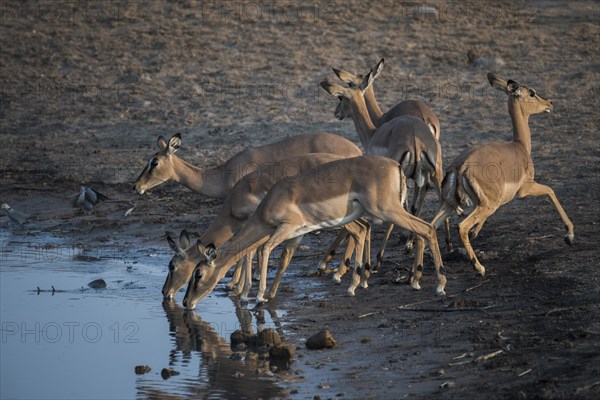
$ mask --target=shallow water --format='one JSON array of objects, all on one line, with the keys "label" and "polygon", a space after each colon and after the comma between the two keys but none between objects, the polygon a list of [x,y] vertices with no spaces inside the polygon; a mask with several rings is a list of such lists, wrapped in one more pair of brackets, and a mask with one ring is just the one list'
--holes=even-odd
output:
[{"label": "shallow water", "polygon": [[[91,258],[79,248],[55,237],[15,235],[3,229],[1,234],[0,275],[0,318],[1,322],[0,361],[1,398],[36,399],[213,398],[217,399],[266,398],[277,397],[282,390],[272,379],[256,373],[257,368],[266,366],[250,353],[233,357],[228,341],[231,333],[242,325],[247,329],[251,323],[256,331],[257,316],[239,307],[219,291],[205,299],[197,310],[188,313],[176,302],[162,304],[160,291],[166,271],[169,254],[149,254],[145,257],[113,257],[96,253]],[[105,289],[89,289],[86,283],[101,277],[108,283]],[[259,315],[261,325],[274,327],[278,318]],[[135,375],[135,365],[148,365],[153,369],[145,375]],[[181,374],[166,379],[160,376],[162,368],[173,369]],[[180,304],[182,292],[176,298]]]}]

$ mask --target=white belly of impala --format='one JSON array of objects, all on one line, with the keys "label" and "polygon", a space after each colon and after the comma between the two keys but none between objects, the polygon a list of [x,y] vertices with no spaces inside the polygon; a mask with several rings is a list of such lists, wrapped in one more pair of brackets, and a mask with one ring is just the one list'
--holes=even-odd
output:
[{"label": "white belly of impala", "polygon": [[[358,202],[354,200],[352,209],[350,213],[344,216],[337,218],[325,220],[318,223],[308,224],[299,228],[296,232],[297,236],[305,234],[316,230],[337,227],[342,226],[348,223],[353,221],[362,216],[365,212],[364,207]],[[310,219],[310,216],[307,216],[307,219]],[[328,205],[327,207],[332,207]]]}]

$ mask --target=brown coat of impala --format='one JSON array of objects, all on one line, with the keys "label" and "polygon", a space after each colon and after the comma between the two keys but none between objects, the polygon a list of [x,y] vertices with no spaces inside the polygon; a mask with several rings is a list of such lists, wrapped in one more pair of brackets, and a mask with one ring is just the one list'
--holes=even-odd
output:
[{"label": "brown coat of impala", "polygon": [[[368,113],[365,97],[375,78],[375,73],[371,70],[357,87],[352,85],[348,88],[326,81],[321,82],[321,86],[330,94],[339,98],[340,102],[336,110],[335,114],[338,119],[352,118],[358,135],[367,154],[382,155],[400,162],[407,178],[414,180],[415,186],[410,212],[414,215],[419,216],[429,185],[435,187],[440,195],[443,174],[441,145],[424,121],[411,115],[398,116],[378,127],[373,122]],[[393,226],[389,226],[376,262],[374,269],[378,269],[381,263],[385,247]],[[449,224],[445,228],[447,246],[450,246]],[[407,248],[412,246],[410,239]]]},{"label": "brown coat of impala", "polygon": [[[233,264],[247,253],[262,246],[261,277],[258,300],[262,300],[266,285],[266,264],[273,248],[285,241],[292,241],[314,230],[341,226],[356,220],[366,213],[387,222],[395,224],[418,235],[418,244],[422,243],[424,238],[431,249],[438,278],[437,295],[443,295],[446,282],[434,226],[408,213],[403,206],[406,189],[405,179],[400,164],[390,158],[378,156],[360,156],[331,162],[317,167],[295,180],[281,180],[274,185],[241,231],[232,238],[214,260],[199,264],[192,275],[184,300],[184,306],[192,310],[199,301],[211,292]],[[357,240],[357,265],[349,292],[352,296],[359,280],[359,274],[363,274],[361,249]],[[422,264],[413,267],[418,270],[422,269]],[[416,259],[422,260],[422,252]],[[424,248],[418,245],[418,251]]]},{"label": "brown coat of impala", "polygon": [[[370,85],[365,91],[364,95],[367,108],[370,117],[376,127],[379,127],[397,117],[402,116],[410,115],[424,121],[435,137],[439,140],[441,132],[439,120],[431,108],[424,102],[420,100],[406,100],[398,103],[383,113],[375,97],[373,85]],[[360,86],[365,76],[361,74],[354,74],[344,70],[333,68],[333,70],[340,80],[351,86]],[[383,68],[384,62],[382,58],[372,69],[375,79],[379,76]],[[339,102],[338,108],[343,107],[345,103]],[[337,115],[340,110],[335,110]]]},{"label": "brown coat of impala", "polygon": [[152,156],[133,186],[135,192],[142,194],[163,183],[173,180],[196,192],[208,197],[224,199],[236,182],[244,176],[257,170],[262,164],[284,160],[291,157],[314,153],[328,153],[345,155],[358,149],[352,142],[338,135],[327,133],[302,134],[264,145],[246,149],[236,154],[224,164],[213,168],[196,167],[178,157],[174,154],[181,146],[181,134],[172,135],[168,142],[161,135],[158,139],[158,144],[159,151]]},{"label": "brown coat of impala", "polygon": [[448,169],[442,185],[444,203],[431,223],[437,226],[454,211],[460,214],[467,208],[473,209],[459,225],[459,234],[474,268],[483,276],[486,270],[478,260],[470,243],[469,232],[475,227],[470,238],[475,238],[482,228],[484,223],[500,206],[509,202],[516,196],[520,197],[545,195],[549,197],[567,229],[565,240],[570,246],[574,238],[574,228],[551,188],[534,181],[534,165],[531,156],[531,134],[528,122],[529,116],[551,111],[553,107],[551,101],[540,96],[532,89],[511,80],[506,81],[489,72],[488,79],[492,86],[508,95],[508,110],[512,123],[514,140],[506,142],[495,142],[480,146],[471,147],[455,159]]},{"label": "brown coat of impala", "polygon": [[[170,246],[175,253],[169,263],[169,271],[162,290],[163,296],[169,299],[188,282],[196,265],[200,262],[216,257],[222,246],[233,236],[240,231],[248,219],[256,210],[262,200],[274,184],[280,180],[292,180],[297,179],[316,166],[347,157],[358,156],[362,154],[357,147],[354,152],[350,152],[346,156],[323,153],[316,153],[290,158],[284,161],[270,163],[268,168],[261,168],[260,174],[249,174],[237,182],[225,200],[222,208],[205,232],[201,235],[197,242],[192,243],[187,233],[183,230],[178,241],[171,235],[166,236]],[[233,295],[242,295],[241,300],[246,301],[251,284],[249,270],[238,267],[229,287],[238,286]],[[292,257],[296,249],[292,243],[285,248],[281,260]],[[271,287],[269,298],[274,298],[282,273],[278,273],[277,277]],[[355,246],[353,241],[348,244],[345,260],[350,258]],[[249,252],[245,260],[247,266],[251,264],[253,252]],[[245,272],[243,284],[238,284],[241,272]]]}]

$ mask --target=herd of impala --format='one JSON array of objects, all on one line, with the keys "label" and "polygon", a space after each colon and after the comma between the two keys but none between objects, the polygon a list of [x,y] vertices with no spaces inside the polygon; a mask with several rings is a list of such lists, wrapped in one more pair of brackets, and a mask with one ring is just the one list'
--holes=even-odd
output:
[{"label": "herd of impala", "polygon": [[[183,303],[189,310],[211,292],[232,267],[238,264],[228,288],[246,302],[252,285],[252,261],[256,253],[259,282],[257,301],[262,302],[274,297],[282,277],[304,235],[315,230],[343,227],[318,267],[319,272],[325,270],[337,246],[348,239],[344,260],[333,276],[338,284],[354,258],[354,268],[348,293],[353,296],[358,285],[366,288],[369,275],[379,268],[387,240],[395,224],[412,234],[406,245],[409,250],[416,241],[415,258],[410,276],[410,286],[420,290],[425,244],[431,249],[437,277],[436,295],[445,295],[446,278],[435,230],[444,223],[447,249],[451,249],[449,217],[452,213],[468,214],[458,225],[459,235],[472,265],[483,276],[485,272],[470,243],[497,208],[516,197],[546,195],[551,199],[567,230],[565,241],[570,245],[574,238],[574,228],[551,188],[535,182],[528,119],[530,115],[552,111],[552,102],[538,95],[535,90],[488,73],[487,77],[491,86],[507,94],[509,112],[513,129],[513,140],[470,147],[457,157],[443,174],[439,119],[426,103],[414,100],[402,101],[383,114],[376,101],[372,84],[384,66],[382,59],[367,75],[357,75],[338,69],[333,70],[342,83],[320,82],[323,89],[340,100],[334,114],[340,120],[348,117],[352,119],[365,154],[352,142],[340,136],[327,133],[305,134],[239,152],[223,165],[208,169],[191,165],[173,154],[181,147],[181,134],[176,134],[167,141],[161,136],[158,140],[159,151],[153,155],[133,186],[139,195],[165,182],[173,180],[202,195],[225,200],[222,209],[207,230],[193,239],[184,229],[179,236],[167,232],[167,241],[174,252],[162,293],[169,300],[184,286],[188,284]],[[371,264],[370,246],[371,230],[366,215],[382,220],[389,225],[375,263]],[[434,187],[439,196],[440,208],[430,224],[419,217],[429,187]],[[265,295],[268,262],[271,251],[282,242],[284,246],[280,259],[278,272],[267,295]],[[413,181],[414,190],[408,207],[406,178]]]}]

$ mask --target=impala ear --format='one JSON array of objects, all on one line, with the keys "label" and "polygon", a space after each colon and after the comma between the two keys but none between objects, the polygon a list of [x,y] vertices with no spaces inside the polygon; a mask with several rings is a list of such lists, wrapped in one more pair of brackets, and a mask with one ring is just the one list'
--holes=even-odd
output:
[{"label": "impala ear", "polygon": [[372,70],[374,75],[374,78],[372,79],[376,79],[382,71],[384,63],[384,59],[382,58],[375,66]]},{"label": "impala ear", "polygon": [[319,83],[327,92],[334,96],[339,97],[349,97],[348,94],[348,90],[338,84],[329,82],[327,81],[323,81]]},{"label": "impala ear", "polygon": [[[487,76],[489,82],[491,86],[507,94],[509,94],[508,82],[492,73],[488,73]],[[511,82],[513,81],[508,81]]]},{"label": "impala ear", "polygon": [[181,135],[182,134],[178,133],[171,137],[168,143],[167,154],[170,155],[174,153],[180,148],[181,144]]},{"label": "impala ear", "polygon": [[371,70],[364,78],[359,87],[359,89],[363,92],[371,85],[374,80],[373,70]]},{"label": "impala ear", "polygon": [[157,145],[158,149],[163,151],[167,149],[167,143],[164,137],[162,135],[158,137]]},{"label": "impala ear", "polygon": [[181,231],[179,241],[182,249],[188,249],[190,246],[190,237],[187,231],[185,229]]},{"label": "impala ear", "polygon": [[167,232],[167,241],[170,247],[175,253],[179,253],[180,252],[180,248],[174,238],[173,240],[174,234],[170,232]]},{"label": "impala ear", "polygon": [[339,79],[345,83],[349,85],[359,85],[361,80],[360,77],[353,74],[347,71],[339,69],[333,68],[332,68],[334,72]]},{"label": "impala ear", "polygon": [[215,247],[212,243],[210,244],[204,248],[204,255],[208,264],[212,263],[216,258],[217,256],[217,252]]}]

